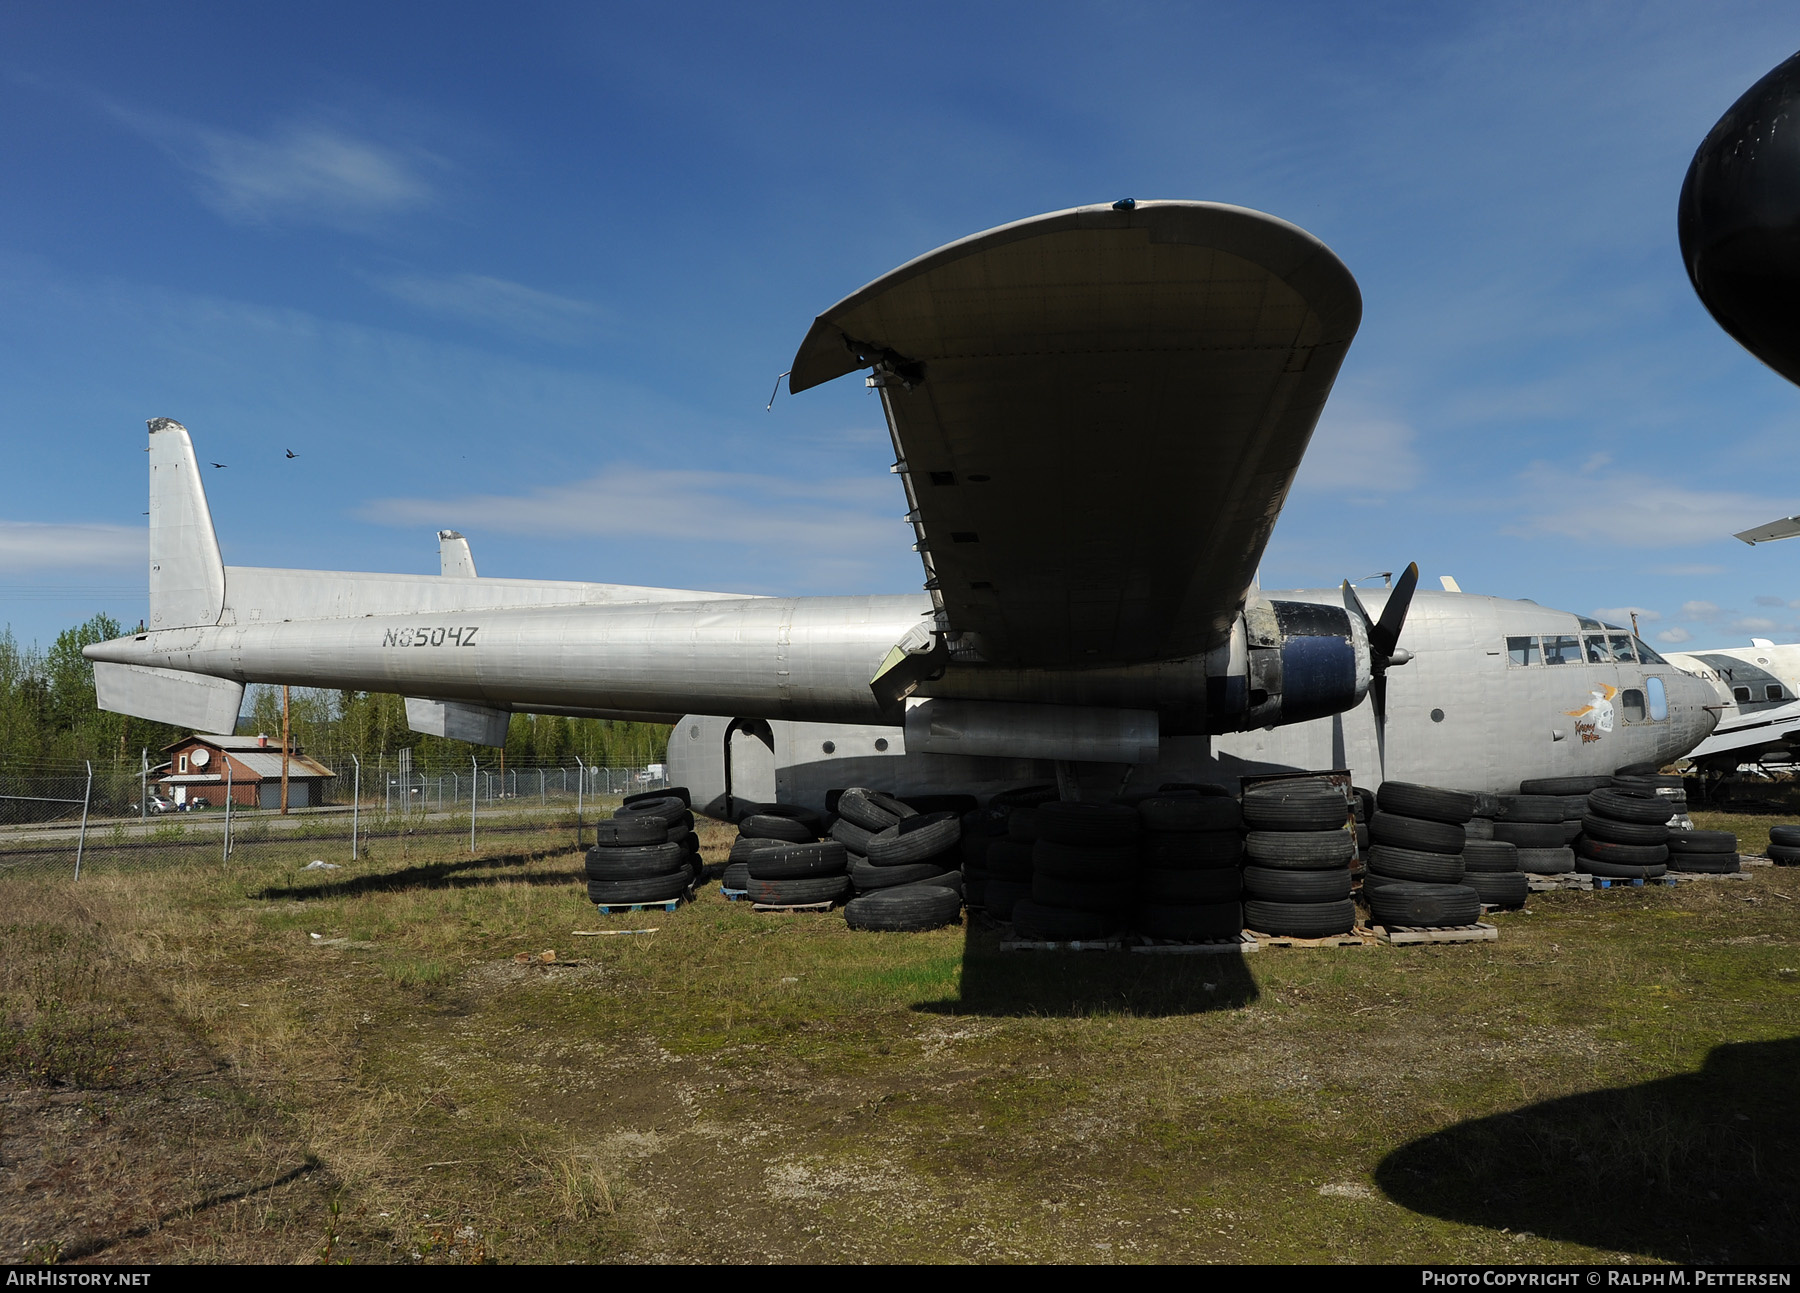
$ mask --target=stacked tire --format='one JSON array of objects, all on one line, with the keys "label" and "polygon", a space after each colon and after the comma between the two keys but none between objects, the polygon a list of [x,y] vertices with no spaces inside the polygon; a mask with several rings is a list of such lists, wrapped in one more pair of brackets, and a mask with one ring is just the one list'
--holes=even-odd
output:
[{"label": "stacked tire", "polygon": [[632,906],[673,901],[689,896],[699,872],[698,845],[692,815],[681,797],[659,796],[624,805],[613,818],[595,823],[596,845],[587,852],[584,869],[589,900],[601,907]]},{"label": "stacked tire", "polygon": [[[1477,800],[1469,793],[1389,780],[1377,792],[1377,810],[1370,823],[1372,842],[1362,892],[1376,923],[1391,929],[1465,926],[1478,920],[1483,900],[1480,892],[1466,882],[1467,823],[1473,818]],[[1483,847],[1483,859],[1502,856]],[[1479,841],[1484,847],[1496,841]]]},{"label": "stacked tire", "polygon": [[1341,788],[1322,778],[1296,778],[1247,786],[1240,806],[1247,833],[1244,840],[1243,917],[1245,926],[1260,933],[1298,937],[1323,937],[1350,932],[1355,926],[1351,867],[1356,855],[1356,836],[1350,824],[1351,809]]},{"label": "stacked tire", "polygon": [[[1136,809],[1118,804],[1048,801],[1031,810],[1033,833],[1030,897],[1014,900],[1010,915],[1016,935],[1028,940],[1065,941],[1106,938],[1122,932],[1137,901],[1139,818]],[[994,896],[991,879],[989,889],[990,910]]]},{"label": "stacked tire", "polygon": [[856,895],[845,907],[846,922],[855,929],[900,931],[934,928],[960,920],[962,908],[962,818],[954,808],[924,813],[891,796],[859,787],[843,790],[836,804],[838,819],[832,826],[833,839],[847,850],[849,882]]},{"label": "stacked tire", "polygon": [[1587,811],[1587,796],[1592,790],[1610,785],[1609,777],[1560,777],[1527,780],[1521,784],[1519,795],[1499,797],[1492,837],[1516,845],[1520,870],[1528,875],[1566,875],[1576,871],[1576,855],[1573,847],[1581,832],[1581,821]]},{"label": "stacked tire", "polygon": [[778,804],[760,804],[738,820],[739,833],[729,852],[727,865],[721,878],[721,888],[728,897],[734,898],[748,895],[750,874],[748,864],[753,857],[782,845],[805,844],[817,841],[823,832],[823,820],[810,810],[799,806]]},{"label": "stacked tire", "polygon": [[[1668,867],[1671,872],[1725,874],[1736,873],[1742,869],[1737,836],[1732,832],[1671,828],[1668,843],[1669,852]],[[1800,860],[1800,849],[1795,849],[1796,858]]]},{"label": "stacked tire", "polygon": [[1667,873],[1670,803],[1653,788],[1617,784],[1593,790],[1587,797],[1587,810],[1576,846],[1578,870],[1603,878],[1656,879]]},{"label": "stacked tire", "polygon": [[[1033,873],[1033,846],[1037,840],[1036,821],[1037,804],[1023,804],[1012,807],[1002,820],[1003,834],[989,838],[985,854],[986,878],[984,894],[986,913],[996,921],[1011,922],[1016,902],[1030,898]],[[989,814],[990,830],[995,819]]]},{"label": "stacked tire", "polygon": [[1800,865],[1800,825],[1776,825],[1769,829],[1769,844],[1767,856],[1775,866],[1791,866]]},{"label": "stacked tire", "polygon": [[1620,770],[1615,774],[1612,785],[1616,788],[1626,788],[1652,791],[1663,800],[1670,811],[1668,822],[1672,829],[1690,827],[1685,777],[1675,774],[1662,774],[1647,766],[1634,766]]},{"label": "stacked tire", "polygon": [[1242,811],[1238,802],[1217,786],[1161,792],[1136,804],[1140,828],[1136,901],[1132,914],[1132,929],[1143,936],[1185,942],[1208,942],[1237,937],[1243,927],[1240,865],[1243,853]]}]

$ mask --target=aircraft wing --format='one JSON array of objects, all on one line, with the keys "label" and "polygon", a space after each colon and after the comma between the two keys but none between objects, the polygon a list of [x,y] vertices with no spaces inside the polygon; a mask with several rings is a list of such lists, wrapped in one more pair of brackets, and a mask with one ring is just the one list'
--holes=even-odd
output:
[{"label": "aircraft wing", "polygon": [[1750,545],[1773,540],[1800,536],[1800,516],[1782,518],[1739,533],[1733,536]]},{"label": "aircraft wing", "polygon": [[1290,223],[1243,208],[1200,202],[1146,202],[1077,208],[1020,221],[960,240],[903,265],[838,303],[815,321],[793,363],[789,387],[796,392],[868,366],[883,399],[928,578],[953,643],[989,661],[1029,667],[1093,667],[1190,656],[1225,642],[1359,320],[1361,295],[1348,269],[1322,242]]},{"label": "aircraft wing", "polygon": [[1696,760],[1733,752],[1750,752],[1759,747],[1786,743],[1791,733],[1800,742],[1800,700],[1773,708],[1751,713],[1722,724],[1687,756]]}]

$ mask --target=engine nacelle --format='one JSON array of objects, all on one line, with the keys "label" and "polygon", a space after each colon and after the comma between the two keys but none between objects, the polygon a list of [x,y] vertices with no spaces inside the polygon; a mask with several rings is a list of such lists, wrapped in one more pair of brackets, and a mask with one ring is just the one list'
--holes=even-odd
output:
[{"label": "engine nacelle", "polygon": [[1300,722],[1343,712],[1361,703],[1371,680],[1371,659],[1366,627],[1343,607],[1320,603],[1251,599],[1233,627],[1230,641],[1206,657],[1208,730],[1217,733]]}]

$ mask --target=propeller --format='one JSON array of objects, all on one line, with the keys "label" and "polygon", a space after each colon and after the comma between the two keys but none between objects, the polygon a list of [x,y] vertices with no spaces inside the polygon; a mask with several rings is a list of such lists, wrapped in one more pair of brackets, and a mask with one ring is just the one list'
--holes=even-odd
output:
[{"label": "propeller", "polygon": [[1390,592],[1379,621],[1372,620],[1350,581],[1344,580],[1343,591],[1346,610],[1360,618],[1364,624],[1371,654],[1370,695],[1375,722],[1379,758],[1385,771],[1386,670],[1410,661],[1412,653],[1397,645],[1418,579],[1418,567],[1415,561],[1407,566]]}]

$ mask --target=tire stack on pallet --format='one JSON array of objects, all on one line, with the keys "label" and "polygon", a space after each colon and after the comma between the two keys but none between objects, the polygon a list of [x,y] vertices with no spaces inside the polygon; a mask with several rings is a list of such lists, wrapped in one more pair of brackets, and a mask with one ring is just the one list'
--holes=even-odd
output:
[{"label": "tire stack on pallet", "polygon": [[[1036,804],[1022,804],[1011,807],[1000,820],[1004,833],[990,838],[986,850],[985,910],[996,921],[1011,922],[1017,901],[1030,899],[1033,873],[1033,846],[1036,840]],[[989,830],[996,819],[989,813]]]},{"label": "tire stack on pallet", "polygon": [[692,815],[682,797],[657,795],[626,803],[613,818],[595,823],[596,845],[587,852],[585,863],[588,898],[600,908],[631,907],[677,901],[690,895],[698,873],[698,853]]},{"label": "tire stack on pallet", "polygon": [[1581,819],[1586,813],[1587,793],[1610,783],[1610,777],[1563,777],[1522,781],[1519,795],[1497,797],[1498,815],[1492,826],[1493,838],[1516,845],[1520,870],[1528,875],[1558,876],[1576,872],[1576,858],[1572,845],[1579,836]]},{"label": "tire stack on pallet", "polygon": [[1469,793],[1389,780],[1377,792],[1378,809],[1370,824],[1373,841],[1362,891],[1375,923],[1387,928],[1445,928],[1471,925],[1479,918],[1482,902],[1481,893],[1465,882],[1466,823],[1473,818],[1477,799]]},{"label": "tire stack on pallet", "polygon": [[1243,928],[1241,900],[1242,814],[1238,801],[1216,786],[1197,790],[1161,792],[1136,804],[1141,828],[1136,904],[1132,916],[1132,929],[1145,937],[1191,943],[1237,939]]},{"label": "tire stack on pallet", "polygon": [[704,871],[689,791],[684,787],[673,787],[663,790],[640,793],[625,797],[615,815],[615,819],[633,816],[647,816],[663,821],[668,828],[668,838],[681,844],[686,853],[696,884],[700,881]]},{"label": "tire stack on pallet", "polygon": [[1137,899],[1139,817],[1136,810],[1125,805],[1084,802],[1049,801],[1032,809],[1036,838],[1032,846],[1031,896],[1014,902],[1010,916],[1018,938],[1033,941],[1105,940],[1123,932]]},{"label": "tire stack on pallet", "polygon": [[[1670,872],[1690,873],[1732,874],[1741,870],[1737,836],[1732,832],[1671,828],[1668,843],[1669,853],[1668,866]],[[1800,848],[1794,852],[1800,858]]]},{"label": "tire stack on pallet", "polygon": [[1668,825],[1673,829],[1691,828],[1684,777],[1674,774],[1662,774],[1649,767],[1635,766],[1616,772],[1611,782],[1612,788],[1643,790],[1650,791],[1662,799],[1669,810]]},{"label": "tire stack on pallet", "polygon": [[1244,840],[1243,919],[1246,928],[1265,935],[1313,938],[1351,933],[1357,915],[1351,893],[1355,837],[1350,825],[1350,807],[1342,790],[1326,779],[1293,779],[1256,784],[1245,789],[1240,810],[1248,832]]},{"label": "tire stack on pallet", "polygon": [[813,843],[823,834],[823,821],[810,810],[795,805],[761,804],[739,820],[739,833],[728,855],[728,863],[721,878],[721,888],[729,898],[747,895],[750,873],[748,863],[757,855],[779,845]]},{"label": "tire stack on pallet", "polygon": [[1667,873],[1670,802],[1651,788],[1614,785],[1595,789],[1587,797],[1587,811],[1576,846],[1577,869],[1598,877],[1639,880],[1660,878]]},{"label": "tire stack on pallet", "polygon": [[1770,842],[1767,855],[1775,866],[1800,866],[1800,825],[1784,825],[1772,826],[1769,831]]},{"label": "tire stack on pallet", "polygon": [[832,826],[834,840],[849,851],[849,878],[856,895],[845,907],[845,920],[854,929],[887,931],[932,929],[958,921],[962,910],[961,814],[952,808],[924,814],[897,799],[862,787],[844,789],[837,802],[838,821]]}]

